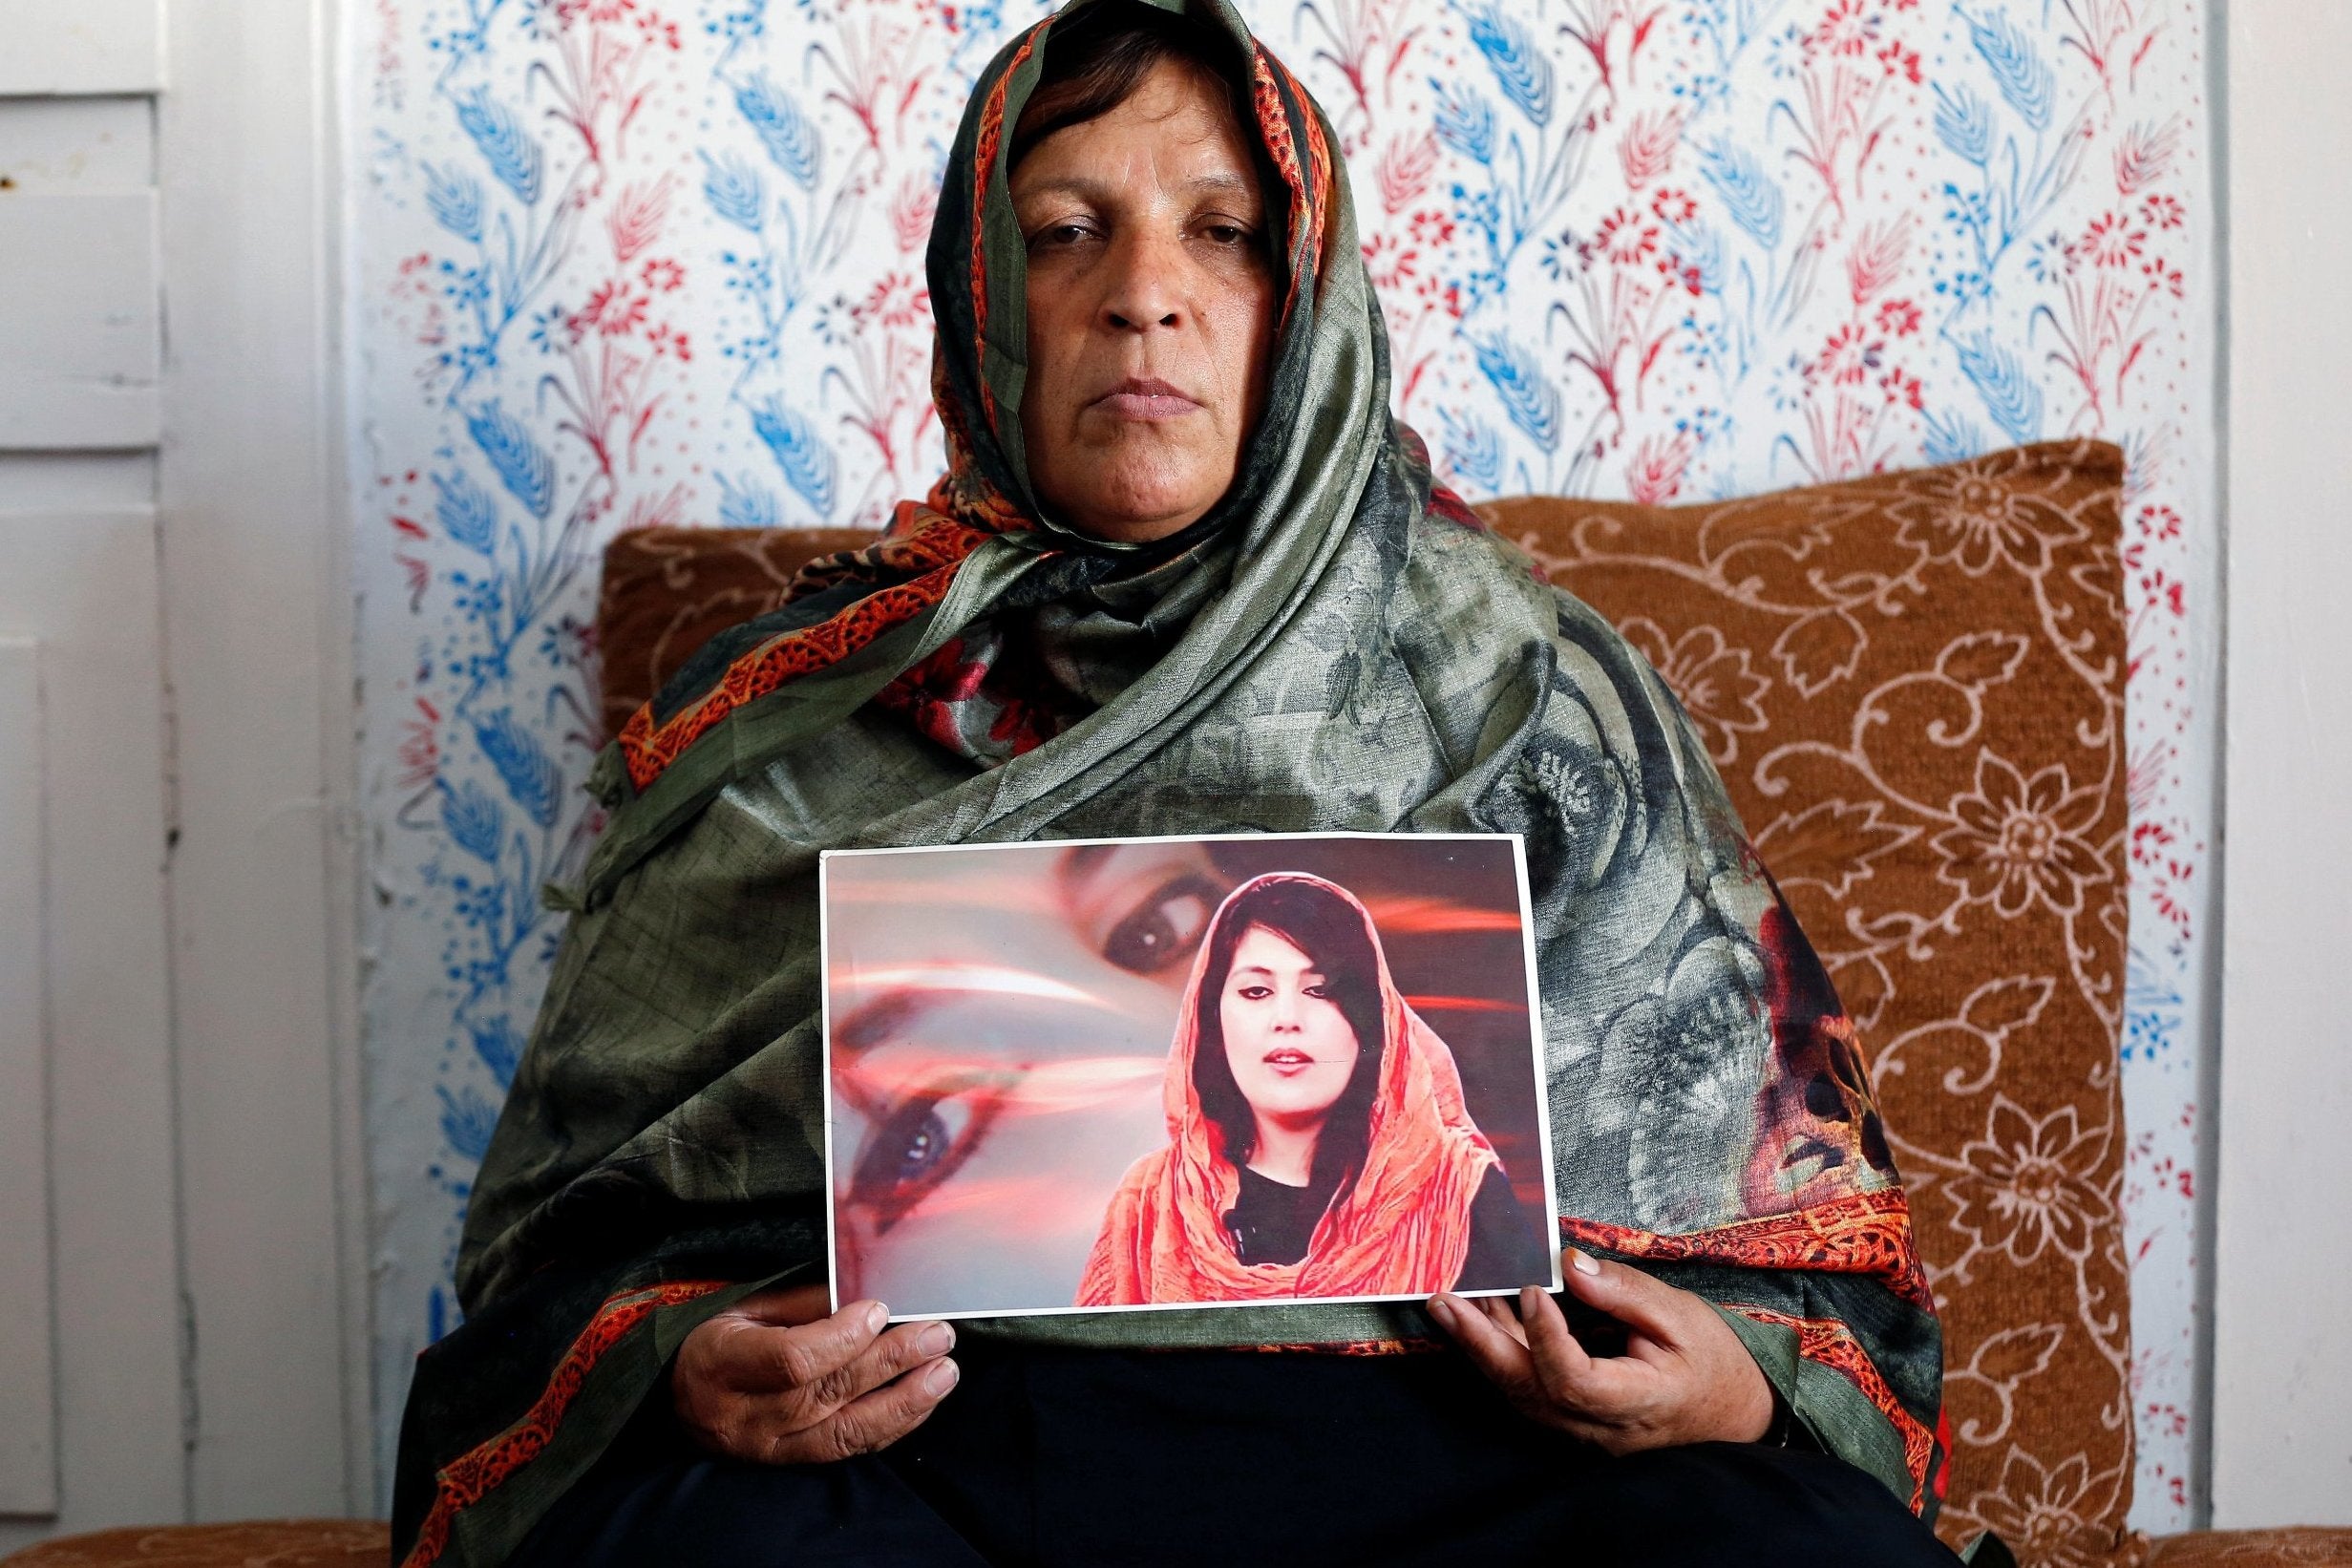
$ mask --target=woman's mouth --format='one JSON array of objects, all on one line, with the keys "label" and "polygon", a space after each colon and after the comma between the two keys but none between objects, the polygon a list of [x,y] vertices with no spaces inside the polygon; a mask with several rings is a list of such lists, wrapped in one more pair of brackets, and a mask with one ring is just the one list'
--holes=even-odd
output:
[{"label": "woman's mouth", "polygon": [[1117,418],[1138,420],[1156,420],[1173,418],[1201,411],[1202,405],[1165,381],[1147,378],[1130,378],[1121,382],[1094,400],[1093,406]]},{"label": "woman's mouth", "polygon": [[1313,1065],[1315,1059],[1305,1052],[1295,1048],[1281,1048],[1266,1054],[1262,1061],[1269,1068],[1280,1072],[1296,1072]]}]

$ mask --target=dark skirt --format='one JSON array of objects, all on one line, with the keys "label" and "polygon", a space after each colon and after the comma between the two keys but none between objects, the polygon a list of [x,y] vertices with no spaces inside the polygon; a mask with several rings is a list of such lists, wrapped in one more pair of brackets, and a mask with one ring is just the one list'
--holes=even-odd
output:
[{"label": "dark skirt", "polygon": [[572,1489],[512,1559],[523,1568],[620,1568],[646,1563],[753,1568],[1149,1564],[1509,1564],[1910,1568],[1958,1560],[1878,1482],[1841,1461],[1809,1450],[1715,1443],[1612,1459],[1526,1422],[1456,1357],[1037,1350],[967,1342],[957,1351],[963,1380],[923,1427],[880,1454],[826,1466],[770,1468],[699,1456],[674,1432],[649,1420]]}]

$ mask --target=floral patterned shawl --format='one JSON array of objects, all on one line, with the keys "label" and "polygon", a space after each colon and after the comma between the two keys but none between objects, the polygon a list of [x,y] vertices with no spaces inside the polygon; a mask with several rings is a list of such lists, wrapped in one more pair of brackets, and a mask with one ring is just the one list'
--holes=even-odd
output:
[{"label": "floral patterned shawl", "polygon": [[[691,1326],[753,1288],[823,1275],[816,865],[826,848],[1238,831],[1411,830],[1524,835],[1531,873],[1557,1181],[1569,1240],[1634,1262],[1715,1303],[1811,1432],[1924,1511],[1941,1484],[1939,1330],[1851,1031],[1824,973],[1747,841],[1692,726],[1655,673],[1598,614],[1543,583],[1431,481],[1420,445],[1390,417],[1388,351],[1324,117],[1223,0],[1145,0],[1200,17],[1254,82],[1255,131],[1273,171],[1283,295],[1266,413],[1226,499],[1185,535],[1141,550],[1095,543],[1043,516],[1028,487],[1019,417],[1026,341],[1023,255],[1001,154],[1050,46],[1052,19],[1021,34],[983,75],[950,154],[928,261],[949,475],[873,548],[821,564],[781,612],[722,636],[608,748],[593,782],[617,809],[589,866],[537,1028],[474,1189],[458,1269],[466,1324],[419,1359],[402,1435],[393,1523],[404,1561],[496,1564],[627,1423]],[[1430,1343],[1418,1307],[1388,1303],[1041,1317],[968,1324],[968,1331],[1085,1345],[1352,1346]]]}]

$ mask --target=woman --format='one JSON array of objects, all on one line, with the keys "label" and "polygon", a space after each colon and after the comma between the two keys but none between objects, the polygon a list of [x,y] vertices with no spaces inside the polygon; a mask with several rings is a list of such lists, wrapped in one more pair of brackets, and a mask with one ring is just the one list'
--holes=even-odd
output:
[{"label": "woman", "polygon": [[[409,1563],[1556,1560],[1903,1565],[1949,1558],[1918,1521],[1937,1493],[1939,1338],[1894,1171],[1875,1157],[1861,1084],[1811,1072],[1842,1017],[1679,708],[1611,627],[1471,525],[1388,413],[1386,352],[1327,121],[1223,0],[1086,0],[1027,32],[991,63],[950,152],[928,259],[949,475],[871,548],[813,568],[784,610],[730,634],[626,727],[595,780],[614,808],[471,1204],[458,1272],[467,1323],[419,1360],[403,1431],[394,1534]],[[1624,1355],[1594,1354],[1550,1298],[1160,1310],[888,1326],[875,1301],[825,1313],[815,876],[825,848],[1227,831],[1390,830],[1520,833],[1528,845],[1554,1143],[1573,1302],[1624,1325]]]},{"label": "woman", "polygon": [[1135,1162],[1111,1201],[1077,1296],[1080,1306],[1294,1297],[1426,1296],[1442,1289],[1505,1288],[1549,1278],[1549,1260],[1513,1194],[1493,1148],[1469,1118],[1451,1051],[1396,992],[1369,913],[1344,888],[1295,872],[1260,877],[1230,895],[1211,924],[1182,1006],[1165,1089],[1169,1145]]}]

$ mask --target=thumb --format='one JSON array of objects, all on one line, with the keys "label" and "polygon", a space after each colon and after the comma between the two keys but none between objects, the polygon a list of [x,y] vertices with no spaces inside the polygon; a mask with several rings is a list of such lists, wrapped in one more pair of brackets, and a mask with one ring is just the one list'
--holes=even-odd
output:
[{"label": "thumb", "polygon": [[1579,1300],[1653,1340],[1669,1346],[1680,1346],[1681,1300],[1684,1293],[1638,1269],[1568,1249],[1563,1252],[1562,1279],[1568,1290]]}]

